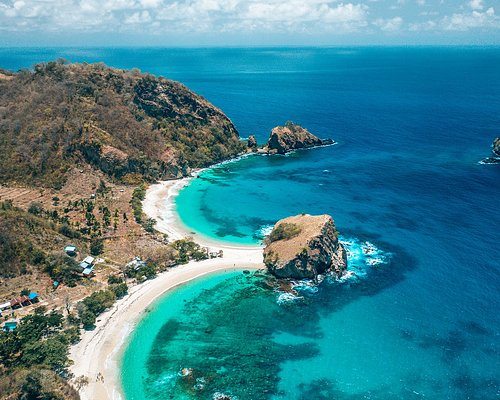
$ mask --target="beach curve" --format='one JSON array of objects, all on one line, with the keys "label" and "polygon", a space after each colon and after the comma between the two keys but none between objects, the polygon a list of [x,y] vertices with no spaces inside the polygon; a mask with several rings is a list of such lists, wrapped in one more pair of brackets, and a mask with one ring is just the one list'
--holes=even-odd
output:
[{"label": "beach curve", "polygon": [[175,198],[180,190],[188,184],[193,177],[161,182],[149,186],[143,203],[143,211],[150,218],[154,218],[157,222],[155,228],[160,232],[167,234],[170,240],[175,240],[190,236],[198,243],[212,251],[223,250],[223,257],[210,259],[198,262],[194,261],[173,268],[159,274],[156,278],[130,288],[128,295],[118,301],[108,310],[97,318],[95,330],[83,331],[80,342],[70,348],[70,357],[74,362],[70,369],[75,379],[81,376],[87,377],[89,382],[78,391],[82,400],[124,399],[120,378],[120,360],[127,337],[142,317],[148,306],[171,289],[197,278],[214,273],[249,269],[254,270],[264,268],[261,246],[236,246],[206,238],[188,230],[181,222],[175,211]]}]

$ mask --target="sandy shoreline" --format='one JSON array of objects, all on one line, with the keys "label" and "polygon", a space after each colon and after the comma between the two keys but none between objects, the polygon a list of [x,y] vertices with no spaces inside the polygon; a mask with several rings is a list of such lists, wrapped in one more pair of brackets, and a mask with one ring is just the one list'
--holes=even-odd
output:
[{"label": "sandy shoreline", "polygon": [[[179,180],[161,182],[150,187],[147,191],[143,206],[144,213],[157,220],[156,230],[168,234],[170,241],[191,236],[200,244],[214,250],[223,249],[224,257],[195,262],[173,268],[160,274],[154,279],[130,288],[128,296],[116,302],[112,308],[99,316],[94,330],[84,332],[80,342],[70,348],[70,357],[75,364],[70,368],[75,377],[86,376],[90,382],[79,391],[82,400],[123,399],[121,388],[119,362],[127,336],[138,322],[149,305],[168,290],[199,277],[213,273],[247,269],[259,269],[264,267],[262,260],[262,248],[257,246],[234,246],[211,240],[192,233],[183,226],[175,212],[175,197],[181,189],[189,183],[190,177]],[[103,375],[101,380],[96,379],[99,373]]]}]

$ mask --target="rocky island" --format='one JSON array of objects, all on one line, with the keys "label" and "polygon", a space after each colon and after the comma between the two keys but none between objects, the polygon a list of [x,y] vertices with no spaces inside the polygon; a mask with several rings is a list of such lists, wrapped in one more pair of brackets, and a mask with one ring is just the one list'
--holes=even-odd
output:
[{"label": "rocky island", "polygon": [[493,155],[484,159],[479,163],[484,164],[499,164],[500,162],[500,137],[498,137],[494,139],[494,140],[491,147],[492,147],[492,151]]},{"label": "rocky island", "polygon": [[278,126],[272,129],[270,136],[266,145],[263,150],[269,154],[284,154],[299,149],[304,149],[314,147],[334,144],[335,142],[331,139],[321,139],[311,133],[306,129],[299,125],[288,121],[284,126]]},{"label": "rocky island", "polygon": [[340,275],[347,268],[347,257],[345,249],[338,239],[338,234],[332,217],[326,214],[317,216],[303,214],[286,218],[277,222],[272,231],[266,240],[264,252],[264,262],[270,273],[279,278],[308,279],[315,279],[319,273],[331,272]]}]

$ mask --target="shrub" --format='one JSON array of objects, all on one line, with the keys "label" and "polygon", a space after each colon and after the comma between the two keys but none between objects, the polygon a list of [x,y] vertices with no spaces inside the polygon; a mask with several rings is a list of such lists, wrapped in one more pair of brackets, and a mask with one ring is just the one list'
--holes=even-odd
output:
[{"label": "shrub", "polygon": [[155,226],[157,221],[156,220],[152,218],[148,218],[143,222],[143,226],[146,231],[150,233],[152,233],[155,231],[154,226]]},{"label": "shrub", "polygon": [[80,238],[81,236],[82,235],[78,232],[72,229],[67,223],[63,223],[60,227],[59,229],[59,233],[69,238]]},{"label": "shrub", "polygon": [[34,215],[38,215],[42,213],[43,212],[43,208],[41,203],[37,202],[31,202],[28,209],[28,212]]},{"label": "shrub", "polygon": [[123,278],[119,276],[115,275],[112,275],[108,276],[108,284],[113,285],[111,284],[116,284],[123,283]]},{"label": "shrub", "polygon": [[270,243],[280,240],[288,240],[300,234],[301,229],[298,225],[291,223],[282,223],[275,227],[268,237],[269,244]]}]

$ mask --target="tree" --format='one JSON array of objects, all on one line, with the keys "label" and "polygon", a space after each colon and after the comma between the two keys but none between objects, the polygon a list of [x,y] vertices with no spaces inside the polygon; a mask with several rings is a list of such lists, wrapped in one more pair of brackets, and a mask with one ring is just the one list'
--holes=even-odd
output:
[{"label": "tree", "polygon": [[123,283],[114,284],[110,286],[110,289],[114,292],[117,299],[120,299],[124,297],[128,292],[128,288],[127,284],[123,282]]},{"label": "tree", "polygon": [[87,308],[90,311],[96,316],[104,312],[107,308],[111,307],[116,299],[115,295],[112,291],[108,290],[100,290],[102,291],[95,292],[83,300],[83,303]]},{"label": "tree", "polygon": [[91,254],[94,256],[96,256],[103,253],[104,249],[104,244],[102,239],[97,239],[95,238],[91,240],[90,249]]},{"label": "tree", "polygon": [[80,315],[80,320],[85,330],[89,330],[93,329],[96,320],[96,316],[90,311],[88,310],[84,310]]},{"label": "tree", "polygon": [[76,281],[80,278],[75,274],[79,267],[78,263],[72,258],[66,255],[61,254],[57,253],[52,253],[46,260],[45,265],[45,269],[48,274],[54,279],[58,280],[63,281],[70,286],[74,286]]},{"label": "tree", "polygon": [[57,372],[63,372],[69,363],[68,356],[68,343],[66,339],[63,335],[56,335],[58,336],[51,337],[45,340],[32,342],[24,346],[21,362],[28,366],[35,365],[44,365]]},{"label": "tree", "polygon": [[19,397],[20,400],[30,400],[45,399],[46,396],[42,397],[42,386],[40,380],[39,374],[29,374],[21,387],[21,393]]}]

